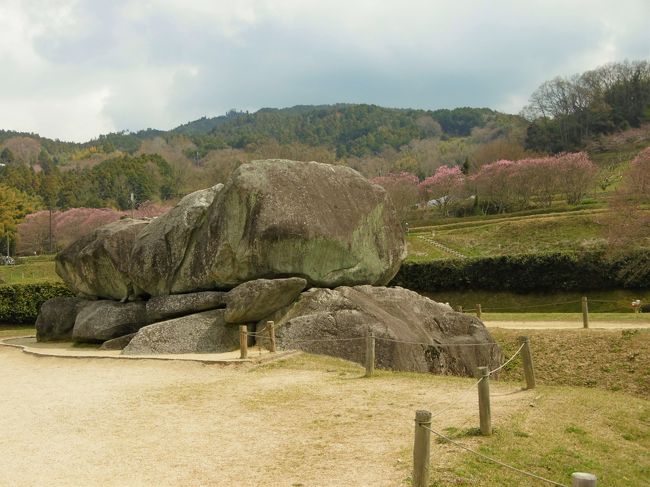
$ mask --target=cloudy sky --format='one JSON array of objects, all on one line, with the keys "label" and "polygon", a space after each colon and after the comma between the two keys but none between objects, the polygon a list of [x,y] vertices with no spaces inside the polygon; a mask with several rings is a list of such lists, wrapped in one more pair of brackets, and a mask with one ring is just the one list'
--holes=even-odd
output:
[{"label": "cloudy sky", "polygon": [[538,84],[555,76],[578,73],[611,61],[650,59],[650,2],[643,0],[239,0],[0,0],[0,128],[27,131],[65,140],[84,141],[110,131],[156,128],[167,129],[200,117],[220,115],[232,108],[252,110],[301,104],[370,103],[393,107],[436,108],[463,106],[484,106],[517,114]]}]

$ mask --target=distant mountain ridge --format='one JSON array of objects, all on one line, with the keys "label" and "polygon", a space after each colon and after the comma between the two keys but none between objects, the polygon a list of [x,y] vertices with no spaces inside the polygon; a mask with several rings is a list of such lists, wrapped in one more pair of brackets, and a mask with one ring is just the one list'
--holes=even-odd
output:
[{"label": "distant mountain ridge", "polygon": [[115,150],[130,153],[137,151],[142,140],[179,135],[186,135],[204,152],[211,149],[231,147],[238,148],[267,139],[275,139],[281,144],[297,142],[313,146],[326,145],[336,150],[337,156],[354,155],[358,156],[379,152],[386,144],[396,149],[414,139],[442,135],[451,137],[469,135],[473,128],[482,127],[490,121],[499,120],[508,123],[524,123],[520,116],[503,114],[487,108],[464,108],[431,110],[395,108],[388,108],[365,104],[335,104],[331,105],[301,105],[285,108],[263,108],[253,113],[231,110],[225,115],[209,118],[205,116],[178,126],[168,131],[149,128],[133,132],[126,131],[104,134],[87,142],[77,143],[50,139],[37,134],[0,129],[0,144],[15,136],[36,139],[49,154],[65,163],[64,153],[94,146],[105,148],[104,152]]}]

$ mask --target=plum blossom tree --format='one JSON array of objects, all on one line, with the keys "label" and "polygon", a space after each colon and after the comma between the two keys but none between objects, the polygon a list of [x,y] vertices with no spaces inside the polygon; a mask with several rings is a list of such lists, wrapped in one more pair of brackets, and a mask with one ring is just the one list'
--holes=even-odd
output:
[{"label": "plum blossom tree", "polygon": [[[125,217],[130,217],[130,212],[118,211],[108,208],[75,208],[64,211],[52,211],[52,231],[56,243],[55,250],[64,248],[84,235],[99,227]],[[45,210],[29,214],[18,227],[18,253],[25,255],[46,252],[49,248],[49,211]],[[168,211],[170,207],[159,204],[146,202],[133,213],[136,218],[149,218],[161,215]]]},{"label": "plum blossom tree", "polygon": [[391,173],[384,176],[380,176],[370,179],[371,183],[381,186],[388,192],[401,219],[405,222],[407,210],[417,204],[418,200],[418,186],[419,180],[414,174],[407,172]]},{"label": "plum blossom tree", "polygon": [[569,153],[561,154],[555,157],[556,164],[553,169],[558,171],[556,173],[560,191],[565,197],[568,204],[578,204],[584,197],[588,190],[594,183],[597,171],[597,167],[589,160],[588,155],[583,151],[578,153]]},{"label": "plum blossom tree", "polygon": [[448,214],[450,206],[460,197],[465,181],[465,177],[460,168],[457,166],[450,167],[446,166],[440,166],[433,175],[427,178],[419,184],[420,194],[424,197],[426,201],[433,199],[437,200],[438,206],[443,214]]},{"label": "plum blossom tree", "polygon": [[579,204],[594,183],[597,169],[584,152],[578,153],[566,153],[550,157],[523,159],[516,161],[503,160],[482,166],[478,172],[471,177],[470,183],[485,211],[502,212],[529,207],[532,203],[542,206],[550,206],[555,196],[561,194],[568,204]]},{"label": "plum blossom tree", "polygon": [[470,184],[477,197],[486,210],[492,208],[499,213],[507,211],[514,201],[514,191],[511,182],[514,170],[515,162],[506,160],[500,160],[493,163],[487,164],[481,167],[479,171],[471,177]]},{"label": "plum blossom tree", "polygon": [[647,252],[627,252],[630,250],[650,248],[650,147],[640,152],[631,163],[629,169],[623,178],[622,185],[610,202],[610,211],[605,219],[609,249],[613,255],[626,253],[625,265],[619,270],[619,275],[624,281],[637,282],[650,273],[650,259]]},{"label": "plum blossom tree", "polygon": [[625,175],[621,186],[610,203],[610,214],[607,220],[608,236],[608,241],[613,248],[646,247],[650,244],[650,211],[648,207],[650,203],[650,147],[640,152],[631,163],[629,169]]}]

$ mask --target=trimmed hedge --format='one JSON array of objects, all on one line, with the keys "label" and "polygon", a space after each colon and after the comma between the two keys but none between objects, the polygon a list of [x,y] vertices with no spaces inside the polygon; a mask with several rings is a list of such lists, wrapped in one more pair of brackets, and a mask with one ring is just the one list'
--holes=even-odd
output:
[{"label": "trimmed hedge", "polygon": [[618,257],[607,257],[604,252],[527,254],[466,259],[440,260],[422,263],[405,263],[390,284],[420,291],[433,291],[463,289],[476,289],[518,292],[600,290],[626,288],[650,288],[650,250],[632,252]]},{"label": "trimmed hedge", "polygon": [[73,296],[73,293],[64,285],[60,283],[42,283],[40,284],[20,284],[0,286],[0,323],[20,324],[29,323],[34,323],[38,314],[41,304],[49,299],[62,296]]}]

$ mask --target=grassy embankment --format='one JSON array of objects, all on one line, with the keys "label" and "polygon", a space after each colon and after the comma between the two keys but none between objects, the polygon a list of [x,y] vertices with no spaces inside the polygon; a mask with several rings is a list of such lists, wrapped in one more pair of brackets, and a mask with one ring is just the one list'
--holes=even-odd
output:
[{"label": "grassy embankment", "polygon": [[572,212],[493,218],[473,218],[463,221],[413,229],[408,236],[409,255],[407,261],[418,262],[441,258],[451,258],[450,254],[442,251],[428,243],[423,237],[430,238],[468,257],[485,257],[501,255],[576,250],[586,250],[604,244],[604,210],[578,210]]}]

